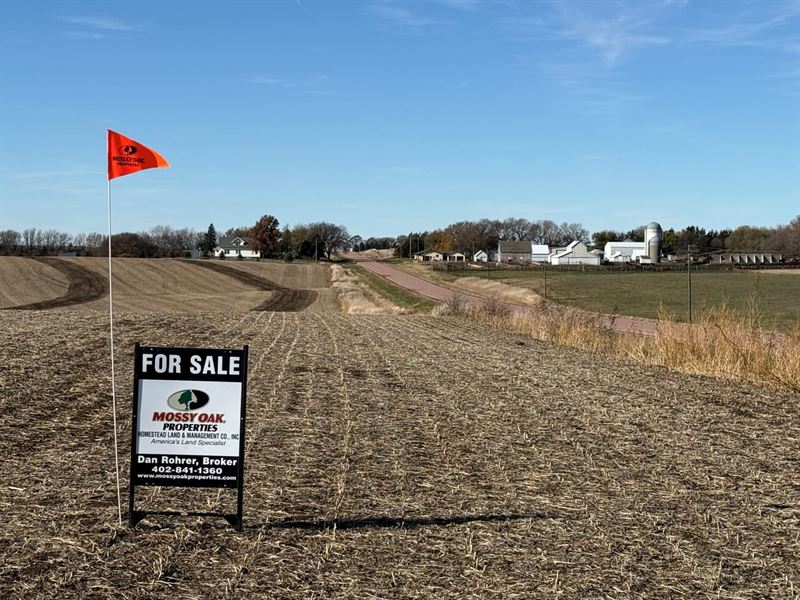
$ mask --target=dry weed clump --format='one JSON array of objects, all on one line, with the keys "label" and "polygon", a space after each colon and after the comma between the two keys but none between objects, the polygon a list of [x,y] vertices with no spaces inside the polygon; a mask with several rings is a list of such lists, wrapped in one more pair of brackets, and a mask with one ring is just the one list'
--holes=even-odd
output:
[{"label": "dry weed clump", "polygon": [[496,305],[503,303],[491,301],[482,305],[465,305],[460,313],[448,304],[448,314],[463,315],[485,322],[494,327],[521,333],[536,339],[607,355],[623,356],[648,365],[662,366],[683,372],[730,379],[741,379],[792,390],[800,390],[800,323],[788,334],[766,333],[761,326],[761,319],[754,302],[746,311],[738,311],[725,305],[703,311],[696,323],[691,325],[675,321],[672,316],[662,311],[655,336],[646,336],[617,332],[599,317],[582,311],[547,304],[527,311],[498,311]]},{"label": "dry weed clump", "polygon": [[453,292],[443,303],[434,308],[433,314],[436,316],[475,316],[478,312],[468,302],[466,297],[460,294]]},{"label": "dry weed clump", "polygon": [[785,335],[767,332],[763,329],[761,315],[755,302],[750,302],[746,310],[736,310],[725,304],[702,311],[696,323],[692,325],[676,322],[666,311],[661,311],[658,333],[641,356],[651,364],[660,364],[691,373],[706,374],[735,379],[746,379],[800,391],[800,322]]},{"label": "dry weed clump", "polygon": [[506,284],[498,281],[489,280],[477,277],[463,277],[451,282],[447,283],[448,286],[467,293],[485,297],[489,297],[516,304],[531,305],[537,304],[541,301],[541,297],[536,293],[531,290]]},{"label": "dry weed clump", "polygon": [[404,313],[403,309],[370,292],[367,286],[361,283],[360,279],[338,265],[331,265],[331,285],[338,292],[340,308],[345,314],[400,314]]}]

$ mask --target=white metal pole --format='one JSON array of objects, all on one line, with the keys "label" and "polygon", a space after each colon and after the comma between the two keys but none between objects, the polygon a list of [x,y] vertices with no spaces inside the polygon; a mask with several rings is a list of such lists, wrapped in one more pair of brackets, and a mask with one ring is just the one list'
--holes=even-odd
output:
[{"label": "white metal pole", "polygon": [[107,182],[108,216],[108,270],[109,304],[110,342],[111,372],[112,400],[114,438],[115,467],[115,471],[118,505],[118,515],[119,523],[122,524],[122,510],[119,471],[118,433],[117,424],[117,413],[115,387],[114,333],[113,326],[113,299],[112,276],[112,258],[111,235],[111,202],[110,179]]}]

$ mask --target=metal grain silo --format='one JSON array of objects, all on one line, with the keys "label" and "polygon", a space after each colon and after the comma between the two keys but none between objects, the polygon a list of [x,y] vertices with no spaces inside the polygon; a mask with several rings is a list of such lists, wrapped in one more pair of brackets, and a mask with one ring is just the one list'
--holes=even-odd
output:
[{"label": "metal grain silo", "polygon": [[659,223],[653,222],[646,225],[644,237],[645,251],[646,249],[647,254],[652,262],[660,262],[662,239],[662,229]]}]

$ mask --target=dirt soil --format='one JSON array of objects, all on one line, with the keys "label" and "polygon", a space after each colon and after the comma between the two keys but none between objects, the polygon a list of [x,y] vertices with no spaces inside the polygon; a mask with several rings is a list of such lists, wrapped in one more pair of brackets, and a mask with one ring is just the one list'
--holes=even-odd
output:
[{"label": "dirt soil", "polygon": [[[235,533],[220,519],[149,517],[134,530],[117,525],[106,316],[100,313],[59,311],[0,311],[0,457],[0,588],[6,598],[178,598],[185,599],[266,598],[793,598],[800,587],[800,436],[800,396],[596,358],[486,328],[479,323],[447,317],[258,312],[186,314],[126,313],[116,321],[123,484],[128,472],[133,344],[232,347],[251,344],[244,533]],[[212,491],[157,488],[141,493],[142,509],[231,510],[233,497]]]},{"label": "dirt soil", "polygon": [[218,262],[202,261],[192,261],[193,265],[208,269],[232,277],[253,287],[260,289],[272,291],[273,294],[271,298],[263,302],[253,309],[257,311],[280,311],[291,312],[305,310],[316,300],[317,294],[315,290],[292,289],[283,287],[279,284],[247,271],[229,267]]},{"label": "dirt soil", "polygon": [[58,296],[46,300],[8,307],[19,310],[42,310],[83,304],[94,301],[106,296],[108,292],[107,279],[80,265],[52,257],[38,257],[31,260],[51,267],[63,275],[67,281],[67,290]]}]

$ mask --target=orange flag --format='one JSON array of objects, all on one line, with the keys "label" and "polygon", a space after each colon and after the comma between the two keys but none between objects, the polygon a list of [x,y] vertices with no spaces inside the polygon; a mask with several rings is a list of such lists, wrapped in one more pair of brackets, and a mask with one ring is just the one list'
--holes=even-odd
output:
[{"label": "orange flag", "polygon": [[108,129],[108,180],[127,175],[151,168],[165,168],[171,165],[157,152],[119,133]]}]

